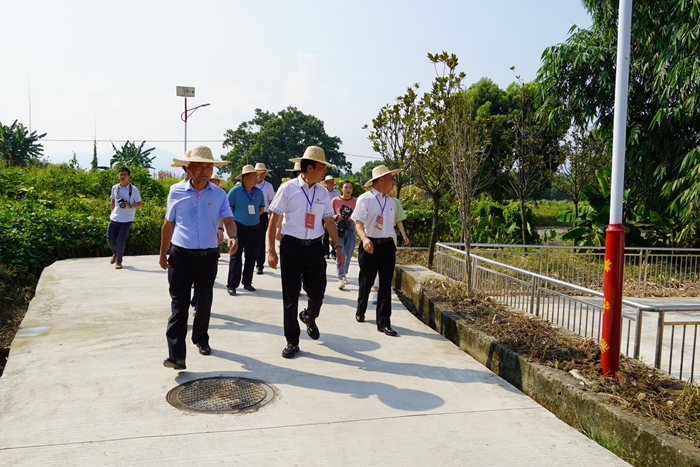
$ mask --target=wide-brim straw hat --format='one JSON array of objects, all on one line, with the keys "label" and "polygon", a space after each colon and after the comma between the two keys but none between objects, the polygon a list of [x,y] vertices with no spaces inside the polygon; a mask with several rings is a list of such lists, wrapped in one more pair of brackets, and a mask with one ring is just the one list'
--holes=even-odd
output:
[{"label": "wide-brim straw hat", "polygon": [[392,175],[401,171],[401,169],[390,170],[384,165],[380,165],[372,169],[372,177],[369,181],[364,184],[365,187],[369,187],[373,182],[375,180],[379,178],[388,174],[392,174]]},{"label": "wide-brim straw hat", "polygon": [[342,178],[338,177],[334,177],[330,175],[327,175],[324,179],[323,181],[324,185],[327,181],[331,181],[332,180],[334,184],[339,180]]},{"label": "wide-brim straw hat", "polygon": [[300,172],[301,170],[301,163],[299,162],[295,162],[294,167],[295,168],[289,169],[285,169],[285,171],[292,172]]},{"label": "wide-brim straw hat", "polygon": [[321,163],[327,166],[336,169],[338,168],[326,161],[325,152],[323,149],[317,146],[310,146],[306,148],[303,156],[300,158],[296,158],[288,159],[292,162],[300,162],[304,160],[308,160]]},{"label": "wide-brim straw hat", "polygon": [[241,174],[238,175],[234,178],[237,180],[241,180],[244,174],[254,173],[257,174],[256,168],[252,165],[248,164],[250,165],[247,165],[243,166]]},{"label": "wide-brim straw hat", "polygon": [[267,173],[272,171],[271,169],[267,169],[265,164],[263,163],[256,163],[255,168],[255,169],[257,172],[261,172],[263,171]]},{"label": "wide-brim straw hat", "polygon": [[211,151],[211,149],[205,146],[198,146],[186,152],[183,158],[173,158],[174,166],[188,166],[191,162],[211,163],[216,167],[223,166],[229,164],[229,161],[225,161],[215,160]]},{"label": "wide-brim straw hat", "polygon": [[291,178],[285,177],[281,179],[281,183],[283,184],[291,180]]},{"label": "wide-brim straw hat", "polygon": [[[173,158],[173,162],[170,167],[186,167],[189,163],[190,162],[185,163],[177,162],[180,160],[176,158]],[[183,161],[188,159],[191,152],[191,150],[189,150],[185,152]]]},{"label": "wide-brim straw hat", "polygon": [[221,182],[225,182],[225,180],[218,175],[216,174],[215,174],[209,179],[212,180],[217,180]]}]

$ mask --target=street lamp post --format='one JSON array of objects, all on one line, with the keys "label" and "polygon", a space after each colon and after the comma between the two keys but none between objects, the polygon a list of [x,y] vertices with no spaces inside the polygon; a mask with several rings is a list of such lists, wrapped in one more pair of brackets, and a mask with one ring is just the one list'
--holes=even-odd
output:
[{"label": "street lamp post", "polygon": [[187,87],[177,86],[176,89],[177,96],[184,98],[185,111],[181,114],[181,118],[184,122],[184,151],[187,152],[187,122],[188,118],[193,112],[199,108],[205,107],[211,104],[207,103],[188,109],[187,106],[187,97],[194,97],[195,93],[195,87]]}]

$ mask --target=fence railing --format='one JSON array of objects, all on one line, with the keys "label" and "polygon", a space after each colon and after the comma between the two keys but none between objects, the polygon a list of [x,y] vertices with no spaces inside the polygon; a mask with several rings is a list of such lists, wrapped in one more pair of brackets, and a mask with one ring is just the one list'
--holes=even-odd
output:
[{"label": "fence railing", "polygon": [[[660,248],[626,247],[623,284],[625,296],[632,297],[661,296],[700,296],[700,249],[682,248]],[[602,291],[605,247],[584,246],[579,247],[548,245],[472,244],[474,253],[483,257],[596,290]],[[459,244],[445,244],[454,246]]]},{"label": "fence railing", "polygon": [[[485,257],[477,247],[471,254],[472,268],[472,287],[512,307],[547,320],[582,336],[600,340],[602,320],[603,291],[594,289]],[[700,363],[696,357],[698,330],[700,323],[700,301],[695,305],[652,305],[623,298],[621,352],[628,356],[648,362],[654,361],[654,366],[682,379],[694,379],[700,369]],[[465,281],[466,273],[466,254],[459,244],[437,243],[436,248],[436,271],[455,280]]]}]

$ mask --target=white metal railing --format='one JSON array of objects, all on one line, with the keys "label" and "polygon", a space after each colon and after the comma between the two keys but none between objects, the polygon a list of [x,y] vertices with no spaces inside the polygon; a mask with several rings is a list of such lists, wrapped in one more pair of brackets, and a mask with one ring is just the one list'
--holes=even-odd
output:
[{"label": "white metal railing", "polygon": [[[602,320],[602,291],[590,288],[507,264],[472,253],[472,287],[512,307],[547,320],[580,335],[600,340]],[[622,354],[644,361],[654,361],[654,366],[682,379],[694,379],[700,369],[700,363],[697,358],[697,340],[700,323],[700,301],[695,305],[652,305],[623,298],[622,335]],[[436,248],[436,271],[455,280],[464,280],[466,273],[465,251],[454,244],[437,243]]]},{"label": "white metal railing", "polygon": [[[660,296],[700,296],[700,249],[684,248],[625,247],[624,286],[624,296],[633,297]],[[605,247],[586,246],[578,247],[555,245],[472,244],[474,253],[483,257],[596,290],[602,291]],[[459,243],[443,243],[459,249]]]}]

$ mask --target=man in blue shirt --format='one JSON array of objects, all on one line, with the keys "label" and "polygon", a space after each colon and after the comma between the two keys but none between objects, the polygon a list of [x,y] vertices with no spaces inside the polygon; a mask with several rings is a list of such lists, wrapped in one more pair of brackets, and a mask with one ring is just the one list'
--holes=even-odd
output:
[{"label": "man in blue shirt", "polygon": [[[199,349],[200,354],[207,355],[211,353],[208,330],[213,293],[213,285],[216,278],[219,254],[217,234],[219,225],[222,219],[229,237],[229,254],[234,254],[238,247],[236,226],[224,191],[209,182],[215,166],[222,166],[229,162],[214,160],[209,147],[199,146],[187,152],[183,159],[173,159],[176,164],[186,167],[188,179],[172,186],[168,198],[161,238],[159,265],[168,271],[169,290],[171,298],[171,313],[166,333],[170,356],[164,361],[164,366],[176,369],[186,369],[186,333],[192,286],[197,290],[198,299],[197,310],[192,329],[192,341]],[[165,255],[170,248],[170,257]]]},{"label": "man in blue shirt", "polygon": [[238,234],[238,251],[230,257],[227,290],[230,295],[235,296],[237,287],[242,283],[245,290],[256,291],[252,284],[253,274],[259,240],[260,215],[264,212],[265,204],[263,192],[255,186],[257,182],[257,171],[253,165],[245,165],[242,169],[242,173],[234,178],[243,182],[230,190],[228,194],[228,201],[234,216]]}]

